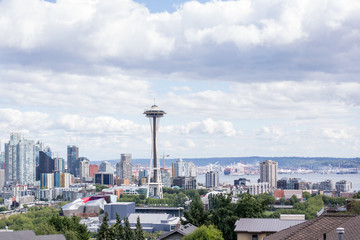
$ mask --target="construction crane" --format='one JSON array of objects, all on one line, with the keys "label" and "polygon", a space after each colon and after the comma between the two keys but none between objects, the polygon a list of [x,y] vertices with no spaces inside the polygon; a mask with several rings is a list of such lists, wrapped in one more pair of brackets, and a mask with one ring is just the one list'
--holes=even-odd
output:
[{"label": "construction crane", "polygon": [[166,169],[165,166],[165,157],[169,157],[171,155],[165,155],[164,152],[162,156],[163,158],[163,168],[162,166],[161,170],[168,170],[170,169]]}]

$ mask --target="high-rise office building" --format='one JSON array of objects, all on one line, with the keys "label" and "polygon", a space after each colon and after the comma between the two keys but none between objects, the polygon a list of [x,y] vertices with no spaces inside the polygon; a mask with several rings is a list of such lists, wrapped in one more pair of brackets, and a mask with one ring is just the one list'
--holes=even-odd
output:
[{"label": "high-rise office building", "polygon": [[[5,153],[0,151],[0,169],[5,169]],[[0,148],[1,150],[1,146]]]},{"label": "high-rise office building", "polygon": [[54,160],[46,153],[42,151],[40,151],[39,154],[39,165],[37,166],[36,173],[36,179],[37,181],[40,180],[40,177],[42,173],[50,173],[54,172],[55,168],[54,164]]},{"label": "high-rise office building", "polygon": [[83,180],[84,178],[88,178],[90,175],[89,169],[90,163],[89,159],[85,158],[86,157],[81,157],[80,159],[79,157],[80,171],[80,179]]},{"label": "high-rise office building", "polygon": [[55,171],[62,173],[66,172],[65,171],[65,162],[63,158],[56,157],[55,159],[54,157],[54,165]]},{"label": "high-rise office building", "polygon": [[43,151],[43,145],[42,141],[36,141],[35,145],[36,159],[36,166],[40,165],[39,164],[39,152],[42,151]]},{"label": "high-rise office building", "polygon": [[278,163],[274,161],[270,160],[263,161],[265,162],[260,163],[260,182],[268,182],[270,186],[271,190],[272,189],[276,188],[277,184],[278,176]]},{"label": "high-rise office building", "polygon": [[79,148],[75,146],[67,146],[67,168],[69,173],[73,175],[76,175],[76,164],[77,160],[79,157]]},{"label": "high-rise office building", "polygon": [[182,159],[178,159],[177,161],[172,164],[172,176],[173,178],[180,177],[196,177],[196,168],[194,163],[192,162],[183,161]]},{"label": "high-rise office building", "polygon": [[0,169],[0,187],[1,189],[4,185],[5,181],[5,169]]},{"label": "high-rise office building", "polygon": [[98,165],[89,165],[89,175],[90,177],[94,177],[94,174],[99,172],[99,168]]},{"label": "high-rise office building", "polygon": [[206,178],[205,180],[205,184],[206,188],[208,188],[217,187],[219,184],[219,173],[216,171],[209,171],[211,172],[207,172],[205,178]]},{"label": "high-rise office building", "polygon": [[113,173],[112,173],[98,172],[100,173],[95,173],[94,178],[94,182],[95,184],[110,185],[114,185],[114,182]]},{"label": "high-rise office building", "polygon": [[163,187],[170,188],[171,186],[171,175],[169,171],[170,170],[164,169],[160,169],[161,174],[161,178],[163,185]]},{"label": "high-rise office building", "polygon": [[99,172],[101,172],[114,173],[114,169],[111,164],[108,161],[104,161],[100,164],[99,168]]},{"label": "high-rise office building", "polygon": [[6,181],[10,181],[15,182],[19,184],[25,185],[30,184],[34,184],[36,179],[36,154],[35,141],[31,140],[23,139],[19,133],[12,133],[10,136],[10,141],[5,144],[5,175]]},{"label": "high-rise office building", "polygon": [[122,179],[129,179],[130,182],[132,182],[132,164],[131,162],[132,158],[131,154],[121,154],[121,160],[120,162],[116,164],[116,177]]}]

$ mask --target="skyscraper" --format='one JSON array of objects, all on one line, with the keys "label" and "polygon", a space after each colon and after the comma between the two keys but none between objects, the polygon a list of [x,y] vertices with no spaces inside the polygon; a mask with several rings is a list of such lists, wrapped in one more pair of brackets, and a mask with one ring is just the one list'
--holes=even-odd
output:
[{"label": "skyscraper", "polygon": [[42,151],[40,151],[39,154],[39,166],[37,167],[36,174],[36,180],[40,180],[40,177],[42,173],[53,173],[55,169],[54,162],[54,160],[46,153]]},{"label": "skyscraper", "polygon": [[150,195],[150,191],[152,192],[151,195],[155,196],[153,197],[163,198],[162,183],[161,179],[160,166],[158,161],[157,144],[157,134],[160,121],[160,118],[164,116],[166,113],[162,110],[158,109],[158,106],[154,105],[153,105],[150,110],[145,111],[144,113],[149,119],[151,132],[152,134],[152,161],[150,164],[150,169],[149,173],[147,197],[151,196]]},{"label": "skyscraper", "polygon": [[69,173],[75,175],[76,175],[76,162],[79,157],[79,148],[75,146],[67,146],[67,168]]},{"label": "skyscraper", "polygon": [[6,181],[12,181],[22,185],[33,184],[36,179],[36,155],[35,142],[32,140],[23,139],[19,133],[12,133],[10,136],[10,141],[5,144],[5,175]]},{"label": "skyscraper", "polygon": [[205,180],[205,184],[206,188],[208,188],[217,187],[219,184],[219,173],[216,171],[209,171],[211,172],[207,172],[205,178],[206,178]]},{"label": "skyscraper", "polygon": [[265,162],[260,163],[260,182],[268,182],[270,186],[271,190],[272,189],[276,188],[277,184],[278,176],[278,163],[274,161],[270,160],[263,161]]},{"label": "skyscraper", "polygon": [[131,183],[132,181],[132,164],[131,162],[132,158],[131,154],[121,154],[121,160],[118,164],[117,162],[116,168],[117,174],[116,172],[116,177],[122,179],[129,179]]},{"label": "skyscraper", "polygon": [[114,173],[114,169],[112,165],[107,161],[103,161],[100,165],[99,168],[99,172]]},{"label": "skyscraper", "polygon": [[183,161],[182,159],[178,159],[177,161],[172,164],[172,176],[173,178],[178,177],[196,177],[196,168],[194,163],[192,162]]},{"label": "skyscraper", "polygon": [[79,157],[80,173],[80,179],[83,180],[85,179],[83,178],[88,178],[90,175],[89,169],[90,163],[89,159],[85,158],[86,157],[81,157],[80,159]]},{"label": "skyscraper", "polygon": [[65,171],[65,162],[63,158],[56,157],[55,159],[54,157],[54,165],[55,171],[62,173],[66,172]]}]

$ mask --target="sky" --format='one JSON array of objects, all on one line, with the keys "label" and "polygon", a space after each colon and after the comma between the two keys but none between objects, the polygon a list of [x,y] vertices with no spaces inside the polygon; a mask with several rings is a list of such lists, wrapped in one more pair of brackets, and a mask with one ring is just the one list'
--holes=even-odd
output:
[{"label": "sky", "polygon": [[77,145],[81,155],[91,160],[118,159],[121,153],[131,153],[134,158],[149,158],[151,154],[151,137],[149,121],[142,113],[155,103],[167,113],[160,123],[158,150],[172,158],[265,156],[358,157],[360,150],[360,67],[360,2],[356,0],[275,0],[203,1],[137,0],[0,0],[0,138],[3,144],[9,140],[10,132],[20,132],[26,139],[40,140],[50,147],[55,154],[66,158],[66,145]]}]

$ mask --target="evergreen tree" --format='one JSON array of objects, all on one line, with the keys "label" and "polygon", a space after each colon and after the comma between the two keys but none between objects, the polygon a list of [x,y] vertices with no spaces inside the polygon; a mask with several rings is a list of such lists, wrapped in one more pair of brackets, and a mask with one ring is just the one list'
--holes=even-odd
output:
[{"label": "evergreen tree", "polygon": [[120,217],[118,213],[116,213],[116,223],[111,227],[113,238],[117,240],[121,240],[125,239],[124,236],[124,227],[122,226]]},{"label": "evergreen tree", "polygon": [[134,233],[135,237],[136,240],[145,240],[144,234],[142,228],[140,221],[140,219],[138,215],[137,221],[136,228]]},{"label": "evergreen tree", "polygon": [[198,192],[196,192],[192,201],[190,204],[190,207],[189,211],[185,211],[184,214],[184,216],[186,220],[181,220],[183,225],[190,223],[198,227],[205,224],[207,220],[207,213],[206,213],[202,202],[200,196]]},{"label": "evergreen tree", "polygon": [[127,216],[124,220],[124,225],[125,223],[124,230],[124,238],[127,240],[134,239],[134,233],[131,229],[131,227],[128,219]]},{"label": "evergreen tree", "polygon": [[111,231],[108,224],[108,214],[106,211],[102,223],[98,231],[97,239],[100,240],[107,240],[111,239]]}]

